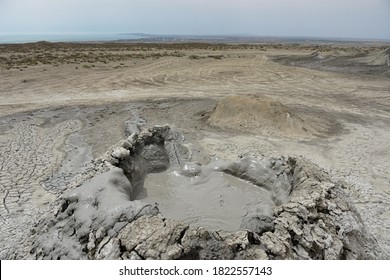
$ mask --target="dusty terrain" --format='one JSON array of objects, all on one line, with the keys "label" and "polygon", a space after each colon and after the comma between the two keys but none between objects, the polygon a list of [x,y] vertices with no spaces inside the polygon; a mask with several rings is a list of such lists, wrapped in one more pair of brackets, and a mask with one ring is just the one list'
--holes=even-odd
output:
[{"label": "dusty terrain", "polygon": [[55,202],[72,184],[77,176],[85,170],[92,159],[101,156],[111,147],[126,137],[126,128],[168,124],[183,133],[195,159],[203,165],[216,158],[231,161],[246,157],[303,157],[325,170],[334,181],[343,181],[349,186],[346,190],[369,232],[373,234],[383,252],[384,258],[389,258],[390,250],[390,140],[390,82],[389,49],[384,46],[311,46],[307,45],[139,44],[59,44],[40,43],[34,44],[0,46],[0,186],[0,255],[1,259],[16,258],[31,258],[29,238],[35,231],[34,226],[38,220],[51,212]]}]

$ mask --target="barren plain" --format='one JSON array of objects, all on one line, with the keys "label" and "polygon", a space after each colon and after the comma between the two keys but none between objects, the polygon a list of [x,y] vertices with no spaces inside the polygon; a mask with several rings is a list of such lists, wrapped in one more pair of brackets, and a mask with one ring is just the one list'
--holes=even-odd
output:
[{"label": "barren plain", "polygon": [[[24,259],[49,256],[47,252],[37,253],[37,228],[43,218],[53,212],[62,196],[88,167],[90,161],[102,156],[113,146],[138,130],[156,125],[168,125],[181,133],[192,153],[192,158],[204,166],[217,159],[232,161],[244,158],[302,158],[315,164],[328,175],[332,182],[344,182],[346,195],[381,251],[381,258],[390,258],[390,51],[387,45],[341,44],[318,45],[302,44],[201,44],[192,43],[142,44],[117,43],[73,44],[39,42],[34,44],[0,45],[0,259]],[[150,256],[128,249],[133,258],[203,258],[198,255],[180,253]],[[231,193],[229,215],[248,197]],[[135,223],[154,218],[152,211],[151,218],[147,216],[135,219]],[[280,256],[269,248],[263,248],[268,255]],[[301,258],[315,258],[315,255],[301,253]],[[162,179],[151,176],[153,185]],[[176,250],[183,250],[180,238]],[[90,236],[88,248],[94,249]],[[97,233],[93,231],[93,240],[98,240]],[[73,254],[66,258],[79,258]],[[173,201],[177,193],[172,191]],[[179,235],[186,235],[182,229]]]}]

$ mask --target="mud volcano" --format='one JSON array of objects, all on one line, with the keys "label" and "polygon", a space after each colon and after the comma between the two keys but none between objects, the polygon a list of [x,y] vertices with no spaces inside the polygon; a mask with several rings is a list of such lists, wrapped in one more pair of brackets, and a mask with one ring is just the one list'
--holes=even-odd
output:
[{"label": "mud volcano", "polygon": [[357,62],[369,65],[378,66],[386,66],[390,67],[390,48],[386,48],[381,50],[380,50],[363,55],[363,56],[356,59]]},{"label": "mud volcano", "polygon": [[42,218],[33,231],[31,257],[41,259],[361,259],[382,258],[376,241],[366,230],[364,224],[356,210],[350,203],[344,191],[348,186],[342,183],[332,182],[326,174],[311,163],[301,159],[288,158],[258,159],[246,158],[231,162],[214,161],[204,166],[191,161],[191,151],[185,144],[183,136],[166,125],[133,134],[111,149],[105,156],[94,161],[92,167],[80,177],[78,186],[65,193],[57,202],[58,207],[54,213]]},{"label": "mud volcano", "polygon": [[327,134],[334,129],[334,124],[327,120],[311,115],[295,112],[280,102],[267,98],[253,98],[237,96],[230,96],[221,100],[213,110],[210,115],[207,121],[211,126],[232,130],[252,132],[259,134],[273,136],[283,135],[285,137],[294,137],[298,136],[305,137],[315,137]]},{"label": "mud volcano", "polygon": [[126,151],[122,151],[123,155],[118,165],[124,172],[132,186],[131,200],[138,200],[151,205],[156,203],[164,217],[181,220],[192,226],[202,226],[209,230],[217,230],[234,231],[251,227],[251,220],[258,219],[269,222],[263,226],[270,229],[273,213],[273,208],[286,201],[291,188],[286,171],[280,170],[282,163],[277,161],[259,160],[247,158],[233,163],[227,163],[220,160],[204,165],[190,161],[190,152],[182,142],[183,138],[179,132],[171,136],[170,141],[165,137],[158,137],[150,141],[138,141],[134,148],[127,157]]}]

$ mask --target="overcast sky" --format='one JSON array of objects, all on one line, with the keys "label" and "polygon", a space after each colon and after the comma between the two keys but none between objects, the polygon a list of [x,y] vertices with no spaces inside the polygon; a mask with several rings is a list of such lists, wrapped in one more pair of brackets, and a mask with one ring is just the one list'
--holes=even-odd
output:
[{"label": "overcast sky", "polygon": [[27,33],[110,33],[139,32],[157,34],[213,34],[247,34],[269,36],[303,36],[326,37],[390,39],[390,0],[0,0],[0,33],[4,34]]}]

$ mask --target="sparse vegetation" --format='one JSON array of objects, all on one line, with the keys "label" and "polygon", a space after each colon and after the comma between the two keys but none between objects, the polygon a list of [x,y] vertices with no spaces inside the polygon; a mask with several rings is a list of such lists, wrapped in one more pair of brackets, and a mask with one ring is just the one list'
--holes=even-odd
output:
[{"label": "sparse vegetation", "polygon": [[[85,65],[90,64],[90,68],[95,67],[97,63],[106,64],[113,62],[124,62],[135,59],[159,59],[163,57],[187,57],[193,60],[209,58],[218,59],[222,59],[226,56],[219,54],[214,54],[214,52],[220,52],[228,50],[247,50],[251,49],[260,51],[264,51],[268,49],[278,49],[287,47],[291,49],[303,48],[308,51],[313,52],[324,52],[332,50],[343,51],[345,48],[341,46],[317,45],[306,45],[291,43],[282,44],[278,43],[250,44],[194,43],[97,43],[93,44],[83,43],[60,43],[38,42],[37,43],[17,44],[10,44],[0,45],[0,69],[16,69],[20,66],[24,66],[31,67],[41,65],[51,65],[55,66],[71,64],[81,64]],[[192,53],[195,50],[200,52],[196,54]]]},{"label": "sparse vegetation", "polygon": [[191,55],[190,54],[189,59],[200,59],[201,57],[197,55]]},{"label": "sparse vegetation", "polygon": [[220,59],[224,58],[224,55],[208,55],[207,57],[216,59]]}]

